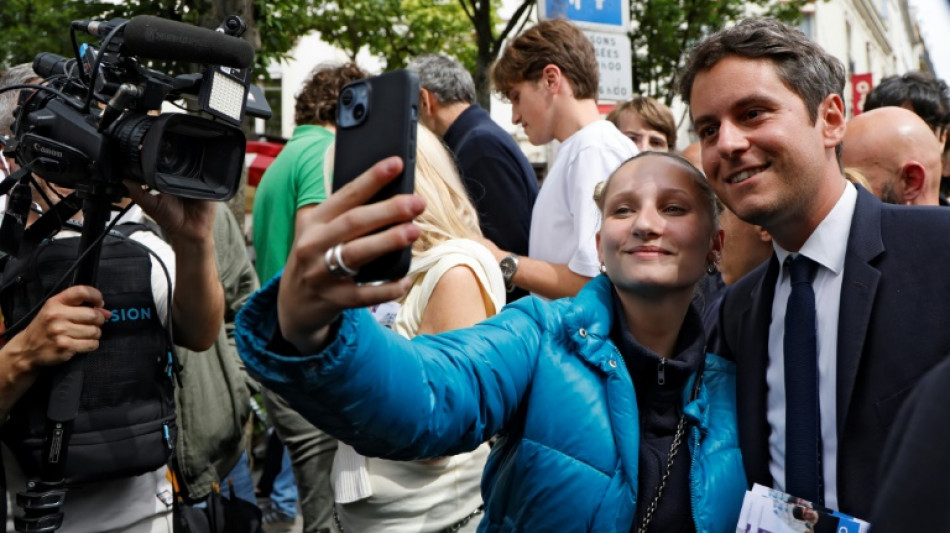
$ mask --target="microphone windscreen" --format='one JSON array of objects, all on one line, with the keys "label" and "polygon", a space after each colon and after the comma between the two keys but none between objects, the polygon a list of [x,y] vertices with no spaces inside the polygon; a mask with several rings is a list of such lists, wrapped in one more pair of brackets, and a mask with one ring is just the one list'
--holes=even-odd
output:
[{"label": "microphone windscreen", "polygon": [[123,35],[125,49],[132,54],[148,59],[178,61],[218,65],[242,69],[250,67],[253,63],[254,51],[250,43],[242,39],[209,29],[146,15],[132,18],[125,27]]}]

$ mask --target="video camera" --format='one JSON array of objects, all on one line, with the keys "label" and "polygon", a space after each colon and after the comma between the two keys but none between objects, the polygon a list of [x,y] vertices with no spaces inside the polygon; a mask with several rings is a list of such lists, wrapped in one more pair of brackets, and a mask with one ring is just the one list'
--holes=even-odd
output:
[{"label": "video camera", "polygon": [[[236,16],[229,17],[217,31],[150,16],[138,16],[128,20],[116,18],[106,22],[74,21],[69,29],[77,58],[71,60],[48,52],[37,55],[32,68],[43,79],[44,90],[22,91],[13,130],[14,138],[6,153],[13,153],[18,163],[50,182],[66,188],[104,190],[112,196],[123,196],[122,179],[133,179],[161,192],[192,199],[229,200],[237,190],[244,160],[245,136],[239,128],[245,113],[265,118],[271,115],[265,101],[246,105],[254,52],[251,44],[235,36],[244,32],[244,23]],[[171,76],[144,67],[140,59],[178,61],[203,64],[203,73]],[[157,113],[165,101],[172,102],[184,99],[195,113]],[[100,38],[99,48],[86,44],[76,46],[77,30]]]}]

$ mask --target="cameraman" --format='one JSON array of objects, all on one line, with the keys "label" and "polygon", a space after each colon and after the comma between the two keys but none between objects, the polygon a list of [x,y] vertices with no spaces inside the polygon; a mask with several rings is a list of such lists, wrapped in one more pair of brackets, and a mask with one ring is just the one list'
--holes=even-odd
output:
[{"label": "cameraman", "polygon": [[[125,181],[129,197],[136,203],[122,221],[138,221],[145,212],[161,226],[168,243],[150,231],[137,231],[130,237],[153,250],[168,267],[173,283],[172,316],[176,344],[198,351],[210,348],[220,330],[224,312],[223,293],[216,271],[212,230],[215,211],[214,202],[183,199],[168,195],[151,195],[134,182]],[[4,417],[32,384],[42,369],[68,360],[76,354],[95,350],[99,345],[102,326],[111,315],[104,307],[102,293],[94,287],[74,285],[49,299],[29,325],[0,348],[0,413]],[[140,476],[90,484],[67,494],[62,530],[76,533],[114,531],[134,533],[170,530],[171,490],[163,468]],[[161,268],[152,257],[151,289],[159,318],[166,316],[167,285]],[[34,176],[45,195],[34,187],[34,210],[47,211],[59,196],[69,192]],[[25,480],[12,456],[5,451],[6,486],[12,494],[25,487]],[[16,101],[3,99],[0,117],[10,117]],[[38,214],[32,211],[28,224],[36,220]],[[0,78],[0,88],[10,83]],[[62,230],[57,236],[73,233]],[[8,128],[0,134],[11,134]]]}]

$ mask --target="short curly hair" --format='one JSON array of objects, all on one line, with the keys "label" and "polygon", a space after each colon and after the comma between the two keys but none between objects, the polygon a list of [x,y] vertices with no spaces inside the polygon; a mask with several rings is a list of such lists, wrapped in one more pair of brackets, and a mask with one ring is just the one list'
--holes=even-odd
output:
[{"label": "short curly hair", "polygon": [[350,61],[341,65],[320,65],[315,68],[301,90],[296,96],[295,113],[295,121],[296,125],[313,124],[323,125],[334,123],[336,118],[338,96],[344,86],[351,82],[368,77],[369,74]]}]

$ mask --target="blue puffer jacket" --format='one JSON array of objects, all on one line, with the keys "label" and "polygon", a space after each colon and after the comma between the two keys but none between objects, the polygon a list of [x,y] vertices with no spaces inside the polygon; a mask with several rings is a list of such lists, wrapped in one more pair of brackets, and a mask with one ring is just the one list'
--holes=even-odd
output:
[{"label": "blue puffer jacket", "polygon": [[[283,395],[301,414],[331,434],[354,445],[359,453],[403,460],[449,455],[471,450],[496,433],[501,435],[488,460],[482,484],[486,509],[479,531],[629,532],[635,516],[639,442],[638,413],[632,381],[621,356],[609,337],[613,315],[609,280],[602,275],[589,283],[576,298],[547,302],[532,298],[521,299],[498,315],[471,328],[407,340],[377,325],[366,310],[344,312],[334,339],[322,353],[309,356],[289,356],[267,351],[276,323],[277,277],[250,300],[238,318],[237,342],[243,359],[264,385]],[[737,440],[733,365],[715,355],[708,355],[698,397],[690,402],[693,378],[683,392],[691,457],[691,504],[698,533],[734,531],[746,485]]]}]

